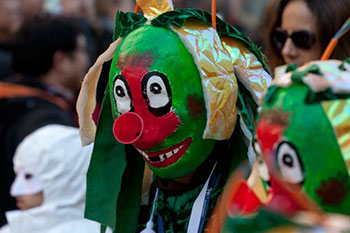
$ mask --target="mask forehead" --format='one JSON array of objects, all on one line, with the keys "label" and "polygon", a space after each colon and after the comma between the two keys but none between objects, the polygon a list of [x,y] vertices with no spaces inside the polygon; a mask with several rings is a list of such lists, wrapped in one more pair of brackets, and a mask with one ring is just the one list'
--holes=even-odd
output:
[{"label": "mask forehead", "polygon": [[[164,73],[168,78],[172,89],[173,99],[183,99],[188,94],[192,94],[201,97],[203,96],[203,89],[202,87],[198,69],[194,63],[192,56],[188,51],[185,46],[177,35],[169,29],[163,28],[158,28],[151,26],[144,26],[129,34],[123,41],[117,50],[113,60],[110,75],[110,88],[113,84],[113,81],[116,75],[129,68],[147,71],[156,71]],[[176,106],[176,102],[174,108],[177,110],[181,106]]]}]

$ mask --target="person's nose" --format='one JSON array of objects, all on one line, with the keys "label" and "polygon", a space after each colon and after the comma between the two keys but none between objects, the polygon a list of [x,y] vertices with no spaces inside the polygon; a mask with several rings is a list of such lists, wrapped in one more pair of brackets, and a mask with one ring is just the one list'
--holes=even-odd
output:
[{"label": "person's nose", "polygon": [[297,58],[298,54],[298,48],[296,47],[291,39],[292,38],[288,38],[285,43],[283,48],[282,49],[282,55],[286,63],[288,63],[292,60]]}]

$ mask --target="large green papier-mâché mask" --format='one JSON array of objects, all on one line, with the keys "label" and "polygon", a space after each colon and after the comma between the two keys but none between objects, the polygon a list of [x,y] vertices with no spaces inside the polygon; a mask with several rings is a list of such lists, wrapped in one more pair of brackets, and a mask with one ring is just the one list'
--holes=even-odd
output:
[{"label": "large green papier-m\u00e2ch\u00e9 mask", "polygon": [[[200,75],[193,58],[177,34],[166,28],[147,25],[134,30],[124,38],[117,50],[113,59],[110,73],[109,84],[113,115],[115,119],[123,119],[114,126],[115,134],[132,139],[134,147],[138,150],[155,174],[163,178],[171,179],[185,176],[196,169],[209,155],[213,148],[215,140],[203,140],[203,134],[206,124],[207,115]],[[132,119],[136,119],[135,123]]]}]

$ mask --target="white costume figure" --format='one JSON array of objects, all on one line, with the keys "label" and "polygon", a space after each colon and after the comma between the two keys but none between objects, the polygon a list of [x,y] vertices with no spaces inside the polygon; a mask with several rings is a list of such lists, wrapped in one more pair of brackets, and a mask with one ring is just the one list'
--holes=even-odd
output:
[{"label": "white costume figure", "polygon": [[[99,233],[99,225],[83,217],[85,201],[86,181],[86,175],[92,151],[92,146],[82,148],[77,128],[58,125],[48,125],[37,130],[25,138],[22,143],[18,146],[14,159],[14,168],[17,176],[12,186],[11,194],[17,198],[17,203],[21,210],[10,211],[6,213],[7,218],[9,223],[6,229],[0,230],[0,232],[21,233]],[[38,206],[31,208],[24,208],[20,198],[27,195],[34,195],[37,194],[42,194],[42,202]]]}]

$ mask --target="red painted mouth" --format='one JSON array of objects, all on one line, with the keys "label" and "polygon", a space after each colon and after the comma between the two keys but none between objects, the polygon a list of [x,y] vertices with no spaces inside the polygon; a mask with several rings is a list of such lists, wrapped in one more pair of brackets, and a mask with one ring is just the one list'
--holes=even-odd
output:
[{"label": "red painted mouth", "polygon": [[161,168],[169,166],[178,161],[187,150],[192,141],[192,138],[187,138],[182,142],[169,148],[163,149],[159,151],[153,152],[147,152],[140,150],[136,148],[148,163],[153,167],[157,168]]}]

